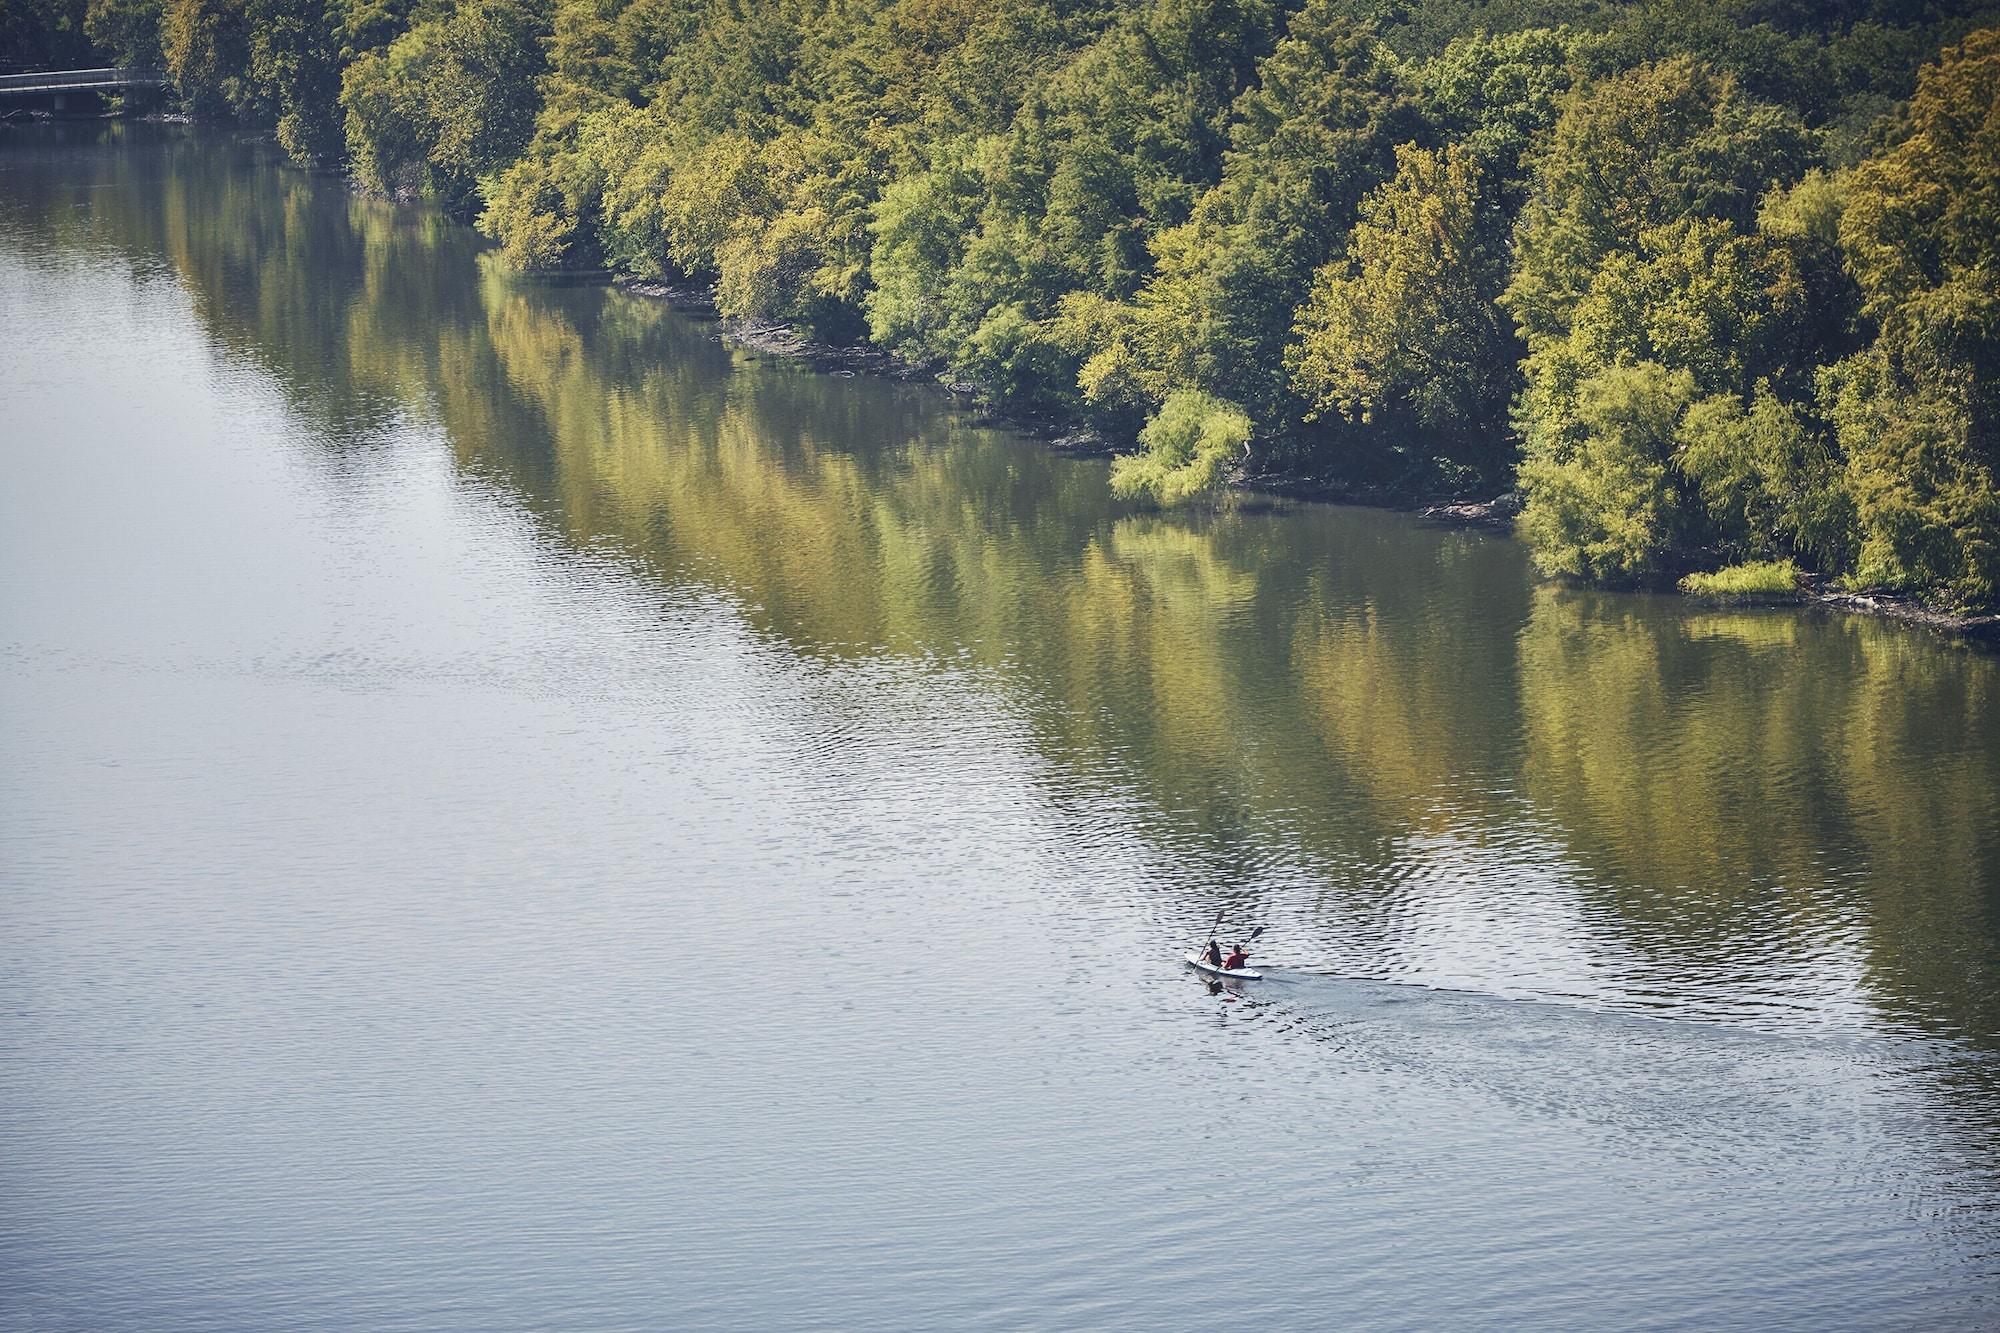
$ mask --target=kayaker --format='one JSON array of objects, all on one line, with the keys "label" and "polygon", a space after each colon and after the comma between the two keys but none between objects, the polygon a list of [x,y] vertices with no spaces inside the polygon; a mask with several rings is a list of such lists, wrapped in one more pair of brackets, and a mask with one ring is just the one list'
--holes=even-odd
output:
[{"label": "kayaker", "polygon": [[1202,954],[1202,959],[1207,965],[1218,968],[1223,966],[1223,955],[1216,940],[1211,939],[1206,946]]},{"label": "kayaker", "polygon": [[1249,956],[1241,942],[1233,945],[1231,951],[1221,964],[1223,970],[1235,970],[1243,968],[1247,965]]}]

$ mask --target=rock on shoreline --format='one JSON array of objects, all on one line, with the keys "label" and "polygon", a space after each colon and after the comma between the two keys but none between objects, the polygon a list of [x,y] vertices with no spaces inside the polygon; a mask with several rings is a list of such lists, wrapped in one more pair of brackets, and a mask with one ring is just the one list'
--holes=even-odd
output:
[{"label": "rock on shoreline", "polygon": [[1899,595],[1877,591],[1816,591],[1807,596],[1810,604],[1831,609],[1895,620],[1987,643],[2000,643],[2000,613],[1964,615],[1935,609]]},{"label": "rock on shoreline", "polygon": [[1422,508],[1418,513],[1425,518],[1457,525],[1491,527],[1511,531],[1522,508],[1518,497],[1510,492],[1485,502],[1468,502],[1433,505]]}]

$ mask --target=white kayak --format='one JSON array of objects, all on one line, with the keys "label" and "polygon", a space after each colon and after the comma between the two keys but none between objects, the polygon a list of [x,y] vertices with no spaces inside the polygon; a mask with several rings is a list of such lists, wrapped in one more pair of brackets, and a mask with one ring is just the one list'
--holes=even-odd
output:
[{"label": "white kayak", "polygon": [[1206,962],[1199,951],[1189,951],[1184,958],[1189,965],[1206,974],[1230,979],[1249,980],[1258,980],[1264,978],[1261,972],[1247,968],[1228,969]]}]

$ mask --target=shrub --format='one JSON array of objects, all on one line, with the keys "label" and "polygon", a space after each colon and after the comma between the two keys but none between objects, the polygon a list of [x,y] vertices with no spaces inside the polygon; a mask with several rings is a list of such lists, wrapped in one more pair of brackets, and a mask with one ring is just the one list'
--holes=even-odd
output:
[{"label": "shrub", "polygon": [[1679,588],[1688,595],[1715,601],[1745,603],[1795,600],[1799,594],[1800,571],[1790,559],[1741,563],[1712,572],[1688,574],[1679,581]]},{"label": "shrub", "polygon": [[1251,434],[1251,420],[1239,406],[1195,389],[1180,389],[1171,394],[1138,437],[1146,452],[1120,457],[1113,465],[1111,482],[1114,492],[1124,497],[1147,493],[1165,505],[1178,504],[1212,488],[1221,481],[1226,462],[1243,448]]}]

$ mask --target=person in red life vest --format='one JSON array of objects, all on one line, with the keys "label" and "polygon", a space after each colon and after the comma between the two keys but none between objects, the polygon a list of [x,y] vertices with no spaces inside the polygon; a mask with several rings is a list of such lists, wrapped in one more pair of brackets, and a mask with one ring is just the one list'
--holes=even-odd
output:
[{"label": "person in red life vest", "polygon": [[1236,970],[1246,966],[1249,956],[1243,945],[1239,943],[1232,946],[1231,951],[1223,961],[1221,965],[1225,970]]}]

